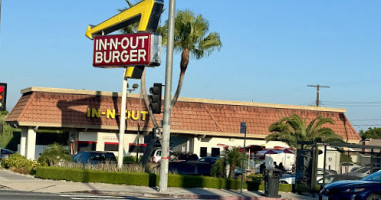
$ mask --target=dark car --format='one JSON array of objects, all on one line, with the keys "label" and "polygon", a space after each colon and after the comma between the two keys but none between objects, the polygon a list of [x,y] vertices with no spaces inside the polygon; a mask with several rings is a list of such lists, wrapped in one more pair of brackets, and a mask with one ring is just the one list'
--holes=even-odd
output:
[{"label": "dark car", "polygon": [[198,162],[203,162],[211,164],[214,164],[218,158],[216,157],[203,157],[199,159],[198,158]]},{"label": "dark car", "polygon": [[91,164],[116,164],[116,158],[114,154],[110,152],[94,151],[83,151],[78,153],[73,157],[73,161],[74,163]]},{"label": "dark car", "polygon": [[14,152],[8,149],[0,148],[0,161],[1,159],[5,159],[10,158],[8,157],[12,154],[14,154]]},{"label": "dark car", "polygon": [[206,162],[192,161],[186,161],[178,162],[180,161],[176,161],[172,162],[169,162],[169,172],[177,174],[188,175],[197,175],[210,176],[210,172],[212,164]]},{"label": "dark car", "polygon": [[337,181],[332,183],[325,186],[320,193],[319,199],[324,200],[381,200],[381,171],[378,171],[363,178],[359,180],[353,180]]}]

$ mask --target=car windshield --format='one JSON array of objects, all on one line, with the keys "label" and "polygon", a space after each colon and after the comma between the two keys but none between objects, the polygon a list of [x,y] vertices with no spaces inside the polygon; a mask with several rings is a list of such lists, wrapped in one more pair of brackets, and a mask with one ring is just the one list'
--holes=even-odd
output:
[{"label": "car windshield", "polygon": [[365,167],[367,168],[362,168],[355,170],[355,172],[360,173],[367,173],[365,172],[369,171],[370,168],[369,168]]},{"label": "car windshield", "polygon": [[380,171],[373,173],[361,179],[361,180],[368,181],[376,181],[381,182],[381,171]]}]

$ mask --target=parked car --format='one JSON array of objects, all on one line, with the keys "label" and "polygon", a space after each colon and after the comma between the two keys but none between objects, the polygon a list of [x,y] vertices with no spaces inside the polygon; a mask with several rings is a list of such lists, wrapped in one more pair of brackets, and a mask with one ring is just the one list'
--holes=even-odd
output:
[{"label": "parked car", "polygon": [[[157,163],[161,160],[161,152],[162,152],[161,148],[159,148],[155,150],[154,151],[152,155],[152,162]],[[178,160],[178,156],[177,154],[172,152],[171,150],[170,152],[170,161],[173,161]]]},{"label": "parked car", "polygon": [[182,161],[197,161],[199,158],[197,154],[183,153],[177,153],[176,156],[177,156],[177,160]]},{"label": "parked car", "polygon": [[337,181],[327,185],[320,191],[319,199],[324,200],[381,200],[381,170],[371,174],[359,180],[353,180]]},{"label": "parked car", "polygon": [[279,180],[280,183],[287,184],[295,184],[295,174],[282,174],[281,178]]},{"label": "parked car", "polygon": [[73,157],[73,161],[74,163],[91,164],[115,164],[117,163],[116,158],[114,154],[110,152],[94,151],[83,151],[78,153]]},{"label": "parked car", "polygon": [[[325,169],[319,168],[317,170],[317,180],[319,180],[323,178],[324,170]],[[331,170],[327,169],[325,170],[325,174],[326,178],[328,176],[337,175],[337,172],[335,170]]]},{"label": "parked car", "polygon": [[1,159],[5,159],[9,158],[10,155],[15,153],[13,151],[8,149],[0,148],[0,161]]},{"label": "parked car", "polygon": [[214,164],[218,158],[216,157],[203,157],[197,160],[200,162],[203,162],[211,164]]},{"label": "parked car", "polygon": [[[289,184],[295,184],[295,174],[286,174],[288,173],[282,175],[282,176],[279,180],[280,183]],[[333,170],[326,170],[325,175],[327,181],[327,177],[332,176],[338,175],[337,174],[337,172]],[[320,167],[317,171],[317,181],[321,180],[322,182],[323,178],[323,169],[320,169]],[[332,179],[332,177],[329,178]],[[343,180],[342,178],[341,180]]]},{"label": "parked car", "polygon": [[371,167],[369,166],[364,166],[366,167],[361,167],[347,174],[354,176],[364,177],[370,174],[371,174]]},{"label": "parked car", "polygon": [[[329,175],[325,176],[325,182],[324,184],[329,184],[337,181],[346,180],[358,180],[362,178],[362,177],[346,174],[338,174],[334,175]],[[317,182],[318,185],[323,185],[323,178],[322,176]]]},{"label": "parked car", "polygon": [[199,175],[210,176],[211,165],[210,164],[205,162],[191,161],[183,161],[181,162],[175,161],[173,162],[169,162],[169,172],[172,173],[186,175]]}]

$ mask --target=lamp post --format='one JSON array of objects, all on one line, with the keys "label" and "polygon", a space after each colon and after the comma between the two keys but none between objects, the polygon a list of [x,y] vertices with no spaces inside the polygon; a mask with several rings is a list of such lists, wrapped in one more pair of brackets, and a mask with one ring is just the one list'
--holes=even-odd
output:
[{"label": "lamp post", "polygon": [[133,88],[128,88],[129,86],[128,84],[127,86],[128,90],[127,88],[128,93],[132,93],[131,92],[136,90],[134,89],[136,89],[140,86],[136,83],[134,83],[132,87]]}]

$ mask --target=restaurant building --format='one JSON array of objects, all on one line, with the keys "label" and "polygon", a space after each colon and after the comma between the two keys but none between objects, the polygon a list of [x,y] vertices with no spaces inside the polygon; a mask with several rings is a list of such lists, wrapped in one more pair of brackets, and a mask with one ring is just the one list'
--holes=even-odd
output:
[{"label": "restaurant building", "polygon": [[[190,98],[180,98],[172,110],[171,119],[171,132],[170,147],[174,152],[191,153],[196,154],[200,157],[207,156],[219,156],[225,146],[243,146],[243,139],[244,135],[240,133],[240,122],[246,122],[247,128],[247,145],[266,145],[265,137],[270,134],[268,129],[270,125],[284,117],[297,114],[308,122],[318,116],[333,118],[334,124],[326,125],[347,142],[352,143],[358,143],[361,139],[345,115],[345,109],[308,106],[301,106],[230,101]],[[53,129],[69,131],[70,144],[72,153],[82,150],[113,151],[118,156],[118,140],[121,99],[121,93],[111,92],[65,89],[32,87],[21,90],[22,95],[6,120],[8,124],[21,129],[21,135],[19,153],[30,159],[36,159],[36,131],[40,129]],[[141,100],[138,94],[128,94],[127,100],[126,123],[126,129],[124,139],[124,150],[127,155],[135,153],[138,148],[141,153],[146,144],[153,127],[152,123],[143,100]],[[163,114],[156,114],[156,119],[160,122]]]}]

